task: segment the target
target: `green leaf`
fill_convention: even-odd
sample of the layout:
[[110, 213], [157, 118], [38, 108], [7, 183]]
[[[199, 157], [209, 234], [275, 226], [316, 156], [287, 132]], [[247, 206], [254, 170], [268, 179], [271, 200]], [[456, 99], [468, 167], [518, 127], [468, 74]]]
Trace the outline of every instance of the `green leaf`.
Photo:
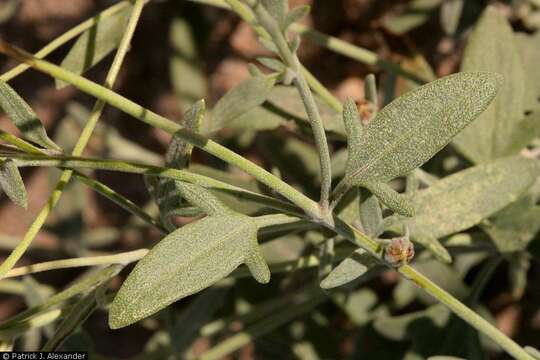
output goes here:
[[382, 224], [383, 220], [381, 207], [376, 197], [372, 195], [366, 195], [361, 199], [360, 212], [360, 217], [362, 228], [364, 233], [370, 237], [378, 237], [382, 232]]
[[14, 123], [16, 127], [20, 130], [27, 139], [46, 148], [61, 151], [61, 150], [47, 135], [45, 129], [37, 116], [30, 107], [15, 91], [10, 85], [0, 80], [0, 107]]
[[372, 181], [385, 182], [408, 173], [423, 164], [441, 149], [461, 130], [479, 115], [489, 104], [496, 94], [501, 79], [498, 74], [483, 72], [456, 73], [435, 81], [409, 92], [395, 100], [380, 111], [372, 122], [365, 127], [361, 139], [350, 144], [346, 175], [335, 190], [338, 194], [352, 186]]
[[23, 181], [16, 165], [14, 161], [11, 160], [7, 160], [3, 162], [0, 161], [0, 189], [4, 191], [9, 198], [16, 204], [26, 209], [27, 207], [27, 193]]
[[512, 298], [517, 301], [521, 300], [527, 286], [527, 274], [531, 264], [530, 258], [529, 254], [523, 253], [518, 253], [509, 258], [509, 278], [511, 290]]
[[537, 32], [531, 36], [525, 33], [519, 33], [515, 34], [515, 41], [520, 54], [524, 69], [526, 73], [525, 80], [525, 96], [524, 100], [525, 106], [525, 110], [533, 111], [540, 107], [540, 102], [539, 98], [540, 94], [540, 70], [538, 66], [540, 62], [540, 32]]
[[358, 249], [345, 259], [336, 267], [329, 274], [319, 285], [324, 289], [329, 289], [341, 286], [350, 282], [358, 278], [366, 273], [370, 267], [374, 266], [374, 260], [372, 256], [362, 249]]
[[171, 57], [169, 61], [170, 77], [171, 84], [180, 101], [180, 105], [184, 109], [192, 105], [194, 102], [207, 96], [207, 90], [208, 86], [206, 76], [203, 70], [203, 62], [200, 58], [197, 52], [197, 45], [193, 30], [187, 20], [183, 18], [176, 18], [172, 20], [169, 34], [172, 51]]
[[[473, 167], [444, 178], [425, 190], [421, 190], [413, 200], [415, 207], [415, 216], [411, 218], [402, 218], [402, 222], [408, 225], [413, 240], [417, 237], [439, 238], [470, 228], [516, 200], [533, 185], [540, 172], [536, 161], [518, 156], [512, 156]], [[391, 228], [400, 229], [396, 224]]]
[[294, 8], [289, 12], [287, 14], [283, 22], [282, 27], [283, 31], [287, 30], [290, 25], [302, 19], [309, 14], [310, 10], [310, 6], [308, 5], [302, 5]]
[[465, 52], [462, 64], [461, 71], [491, 71], [503, 75], [505, 80], [493, 102], [479, 118], [454, 139], [454, 143], [458, 150], [476, 164], [514, 153], [510, 146], [513, 139], [512, 133], [519, 128], [519, 123], [524, 116], [525, 83], [526, 78], [518, 47], [512, 29], [505, 16], [493, 7], [487, 7], [477, 24], [469, 39]]
[[[272, 75], [266, 76], [259, 76], [248, 79], [242, 82], [231, 90], [220, 99], [214, 108], [212, 114], [212, 124], [211, 131], [216, 131], [224, 127], [228, 127], [231, 122], [248, 111], [264, 102], [268, 97], [276, 81], [276, 77]], [[254, 122], [256, 119], [252, 119]]]
[[400, 15], [394, 16], [384, 18], [382, 22], [385, 29], [397, 35], [403, 34], [425, 23], [441, 3], [443, 0], [412, 0]]
[[281, 72], [285, 71], [287, 67], [286, 66], [283, 62], [275, 58], [267, 57], [258, 57], [257, 59], [261, 64], [274, 71]]
[[256, 280], [262, 283], [268, 283], [270, 276], [270, 272], [260, 252], [257, 242], [257, 223], [252, 219], [244, 215], [211, 216], [177, 229], [162, 240], [139, 262], [123, 284], [111, 306], [109, 317], [109, 326], [114, 329], [124, 327], [153, 314], [180, 299], [195, 293], [215, 283], [228, 275], [241, 264], [245, 263]]
[[[276, 108], [284, 112], [283, 116], [289, 115], [289, 118], [297, 120], [308, 125], [309, 121], [302, 100], [296, 88], [291, 86], [275, 86], [268, 97], [267, 104]], [[341, 114], [337, 112], [332, 108], [318, 96], [314, 96], [315, 100], [320, 112], [324, 127], [327, 131], [331, 131], [344, 136], [346, 134], [341, 116]]]
[[536, 206], [534, 198], [528, 195], [506, 207], [496, 214], [497, 215], [486, 224], [482, 225], [482, 229], [487, 232], [494, 242], [498, 250], [502, 252], [512, 252], [524, 250], [540, 229], [540, 206]]
[[288, 0], [261, 0], [262, 4], [267, 10], [277, 21], [281, 28], [284, 23], [288, 10]]
[[[95, 25], [81, 34], [64, 59], [60, 66], [65, 69], [78, 74], [82, 74], [105, 58], [109, 53], [118, 47], [125, 30], [132, 9], [132, 5], [115, 14], [98, 21]], [[69, 84], [56, 79], [56, 86], [59, 90]]]
[[464, 6], [464, 0], [447, 0], [442, 3], [440, 13], [440, 18], [441, 24], [444, 30], [447, 35], [454, 35], [456, 32], [462, 15], [462, 11]]

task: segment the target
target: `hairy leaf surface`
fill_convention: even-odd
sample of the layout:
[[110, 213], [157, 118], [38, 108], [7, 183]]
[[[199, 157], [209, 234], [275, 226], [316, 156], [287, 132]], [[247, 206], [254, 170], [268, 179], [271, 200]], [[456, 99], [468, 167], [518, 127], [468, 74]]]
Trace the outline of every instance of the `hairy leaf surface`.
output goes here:
[[210, 286], [228, 275], [241, 264], [246, 263], [257, 281], [264, 283], [269, 282], [270, 272], [260, 252], [256, 238], [258, 227], [255, 221], [244, 215], [228, 215], [226, 216], [211, 216], [177, 229], [162, 240], [139, 262], [123, 284], [112, 304], [109, 317], [110, 328], [124, 327], [153, 314], [176, 301]]
[[8, 197], [16, 204], [26, 209], [27, 207], [27, 193], [23, 181], [16, 165], [14, 161], [10, 160], [7, 160], [3, 162], [0, 161], [0, 190], [3, 190]]

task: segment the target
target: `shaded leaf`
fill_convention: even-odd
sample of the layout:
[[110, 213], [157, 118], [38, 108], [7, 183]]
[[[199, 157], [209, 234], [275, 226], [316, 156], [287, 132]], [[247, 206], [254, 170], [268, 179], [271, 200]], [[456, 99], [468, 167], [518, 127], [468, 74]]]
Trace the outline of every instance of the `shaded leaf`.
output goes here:
[[191, 295], [215, 283], [229, 274], [242, 263], [246, 263], [257, 281], [264, 283], [269, 281], [270, 273], [257, 244], [257, 233], [258, 227], [255, 221], [246, 216], [238, 215], [211, 216], [177, 229], [162, 240], [139, 262], [123, 284], [112, 304], [109, 315], [109, 326], [114, 329], [124, 327], [153, 314], [181, 298]]
[[267, 76], [258, 76], [243, 81], [238, 85], [232, 89], [219, 100], [212, 112], [212, 124], [211, 131], [216, 131], [224, 127], [228, 127], [231, 122], [248, 111], [264, 102], [268, 97], [276, 81], [276, 77], [272, 75]]
[[[302, 100], [296, 88], [291, 86], [282, 86], [280, 85], [273, 88], [267, 100], [267, 103], [284, 112], [283, 116], [289, 115], [289, 119], [293, 119], [308, 124], [309, 122]], [[344, 125], [341, 118], [341, 114], [330, 108], [328, 104], [315, 95], [315, 100], [320, 112], [324, 127], [327, 131], [331, 131], [341, 135], [345, 135]]]
[[460, 152], [473, 162], [480, 163], [499, 157], [512, 154], [511, 146], [513, 132], [519, 128], [519, 123], [524, 115], [525, 81], [525, 74], [514, 35], [512, 29], [505, 16], [493, 7], [487, 7], [469, 38], [461, 67], [462, 71], [492, 71], [504, 76], [505, 80], [493, 102], [480, 117], [455, 138], [454, 143]]
[[535, 348], [531, 346], [525, 346], [525, 351], [526, 351], [532, 356], [536, 359], [538, 359], [540, 360], [540, 351]]
[[0, 189], [4, 191], [7, 196], [16, 204], [26, 209], [27, 207], [27, 194], [24, 183], [21, 177], [17, 167], [14, 161], [10, 160], [7, 160], [3, 162], [0, 161]]
[[383, 19], [383, 27], [394, 34], [401, 35], [425, 23], [441, 3], [443, 0], [412, 0], [407, 6], [402, 13], [394, 16], [387, 17]]
[[515, 34], [515, 41], [520, 54], [524, 69], [526, 73], [525, 80], [525, 92], [524, 96], [525, 110], [533, 111], [538, 109], [540, 106], [540, 102], [539, 98], [540, 94], [540, 71], [538, 64], [540, 61], [540, 32], [537, 32], [531, 36], [525, 33], [519, 33]]
[[492, 219], [487, 223], [482, 225], [482, 229], [486, 231], [492, 239], [500, 252], [511, 252], [524, 250], [540, 229], [540, 207], [535, 205], [535, 201], [532, 196], [528, 195], [506, 207], [496, 214], [496, 217]]
[[382, 232], [382, 222], [383, 220], [381, 207], [376, 197], [372, 195], [368, 195], [361, 199], [360, 212], [360, 218], [363, 230], [364, 233], [370, 237], [378, 237]]
[[530, 259], [529, 254], [519, 253], [514, 255], [510, 258], [509, 267], [509, 282], [510, 280], [512, 298], [517, 301], [521, 300], [527, 286], [527, 273], [530, 267]]
[[328, 274], [328, 275], [319, 285], [324, 289], [329, 289], [341, 286], [350, 282], [365, 274], [375, 262], [372, 256], [362, 249], [358, 249], [345, 259]]
[[415, 207], [415, 216], [411, 218], [402, 218], [403, 222], [408, 225], [413, 239], [417, 236], [438, 238], [470, 228], [509, 204], [515, 201], [532, 186], [539, 174], [539, 168], [535, 161], [518, 156], [499, 159], [489, 163], [473, 167], [444, 178], [425, 190], [421, 190], [413, 200]]
[[[82, 74], [105, 58], [109, 53], [118, 47], [124, 33], [133, 6], [130, 6], [113, 15], [100, 20], [92, 27], [81, 34], [66, 56], [63, 60], [60, 66], [69, 71], [78, 74]], [[56, 80], [56, 88], [62, 88], [69, 84], [60, 80]]]
[[0, 107], [8, 116], [27, 139], [46, 148], [52, 149], [60, 151], [61, 150], [47, 135], [45, 129], [37, 116], [30, 107], [15, 91], [11, 86], [0, 80]]
[[372, 122], [365, 127], [362, 137], [349, 148], [346, 175], [335, 190], [338, 194], [352, 186], [372, 181], [385, 182], [399, 176], [405, 175], [428, 160], [441, 149], [461, 130], [479, 115], [489, 104], [496, 94], [501, 79], [497, 74], [484, 72], [471, 72], [469, 73], [458, 73], [435, 81], [409, 92], [395, 100], [380, 111]]

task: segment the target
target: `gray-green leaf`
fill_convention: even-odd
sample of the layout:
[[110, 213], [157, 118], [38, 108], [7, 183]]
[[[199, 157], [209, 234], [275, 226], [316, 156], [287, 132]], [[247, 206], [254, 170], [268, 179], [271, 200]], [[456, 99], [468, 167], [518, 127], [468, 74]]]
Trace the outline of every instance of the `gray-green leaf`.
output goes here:
[[503, 75], [505, 80], [501, 86], [496, 98], [486, 111], [480, 115], [478, 119], [455, 138], [454, 143], [458, 150], [473, 162], [480, 163], [503, 156], [512, 154], [513, 150], [508, 148], [512, 141], [514, 131], [519, 128], [519, 123], [524, 116], [525, 83], [526, 78], [518, 47], [512, 29], [505, 16], [493, 7], [487, 7], [470, 37], [465, 52], [461, 69], [465, 71], [492, 71]]
[[0, 163], [0, 187], [13, 202], [18, 205], [26, 209], [27, 207], [27, 193], [24, 184], [17, 167], [13, 160], [7, 160]]
[[358, 249], [345, 259], [336, 267], [332, 270], [328, 276], [321, 282], [320, 286], [324, 289], [329, 289], [341, 286], [350, 282], [365, 274], [374, 263], [373, 257], [362, 249]]
[[[119, 45], [132, 10], [132, 5], [115, 14], [98, 21], [95, 25], [87, 30], [79, 37], [62, 62], [61, 67], [77, 74], [82, 74], [106, 57], [112, 51]], [[56, 88], [62, 88], [68, 84], [57, 79], [56, 84]]]
[[[425, 190], [421, 190], [413, 200], [415, 207], [415, 216], [411, 218], [402, 218], [402, 222], [406, 223], [409, 227], [413, 241], [418, 236], [437, 238], [445, 236], [470, 228], [516, 200], [533, 185], [540, 173], [539, 168], [535, 160], [528, 159], [518, 156], [513, 156], [476, 166], [444, 178]], [[399, 230], [397, 225], [391, 227]]]
[[0, 107], [8, 116], [27, 139], [46, 148], [52, 149], [60, 151], [61, 149], [48, 137], [44, 127], [37, 116], [30, 107], [15, 91], [10, 85], [0, 80]]
[[373, 122], [364, 127], [364, 131], [360, 140], [349, 144], [349, 155], [347, 163], [346, 175], [336, 189], [336, 194], [354, 185], [369, 181], [385, 182], [399, 176], [405, 175], [428, 160], [447, 144], [455, 135], [479, 115], [489, 104], [495, 96], [501, 80], [499, 74], [484, 72], [465, 72], [448, 76], [411, 91], [393, 101], [379, 112]]
[[[219, 100], [212, 112], [212, 124], [211, 131], [216, 131], [224, 127], [228, 127], [231, 122], [248, 111], [264, 102], [268, 97], [276, 81], [276, 77], [272, 75], [267, 76], [259, 76], [248, 79], [242, 82], [232, 89]], [[251, 120], [256, 122], [256, 119]]]
[[123, 284], [112, 304], [109, 316], [109, 326], [114, 329], [124, 327], [153, 314], [180, 299], [195, 293], [215, 283], [229, 274], [240, 265], [245, 263], [256, 280], [262, 283], [269, 282], [270, 272], [260, 252], [257, 242], [257, 233], [258, 227], [255, 221], [246, 216], [238, 215], [211, 216], [177, 229], [162, 240], [139, 262]]

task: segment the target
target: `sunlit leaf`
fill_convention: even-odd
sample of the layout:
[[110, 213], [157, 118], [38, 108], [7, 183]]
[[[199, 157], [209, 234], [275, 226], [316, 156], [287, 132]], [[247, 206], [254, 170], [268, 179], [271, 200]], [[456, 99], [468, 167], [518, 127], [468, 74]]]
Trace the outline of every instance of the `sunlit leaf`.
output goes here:
[[162, 240], [139, 262], [123, 284], [112, 304], [109, 316], [109, 325], [114, 329], [124, 327], [153, 314], [181, 298], [191, 295], [213, 284], [228, 275], [241, 264], [246, 264], [257, 281], [264, 283], [268, 282], [270, 277], [269, 269], [261, 255], [257, 242], [257, 233], [258, 227], [255, 221], [246, 216], [239, 215], [211, 216], [177, 229]]
[[501, 79], [497, 74], [484, 72], [471, 72], [451, 75], [418, 88], [403, 95], [382, 109], [373, 121], [365, 127], [361, 139], [350, 145], [346, 174], [335, 192], [360, 184], [372, 181], [385, 182], [401, 175], [405, 175], [428, 160], [442, 148], [461, 130], [479, 115], [489, 104], [496, 94]]
[[454, 143], [461, 153], [474, 162], [479, 163], [514, 153], [510, 146], [513, 139], [512, 133], [519, 129], [519, 124], [524, 116], [525, 83], [526, 79], [525, 73], [515, 38], [512, 29], [505, 16], [493, 7], [487, 7], [476, 26], [468, 41], [461, 67], [462, 71], [492, 71], [504, 76], [504, 80], [494, 101], [474, 122], [455, 138]]
[[341, 286], [350, 282], [365, 274], [371, 266], [373, 266], [375, 262], [372, 255], [361, 249], [358, 249], [345, 259], [331, 271], [329, 275], [321, 282], [320, 286], [324, 289], [329, 289]]

